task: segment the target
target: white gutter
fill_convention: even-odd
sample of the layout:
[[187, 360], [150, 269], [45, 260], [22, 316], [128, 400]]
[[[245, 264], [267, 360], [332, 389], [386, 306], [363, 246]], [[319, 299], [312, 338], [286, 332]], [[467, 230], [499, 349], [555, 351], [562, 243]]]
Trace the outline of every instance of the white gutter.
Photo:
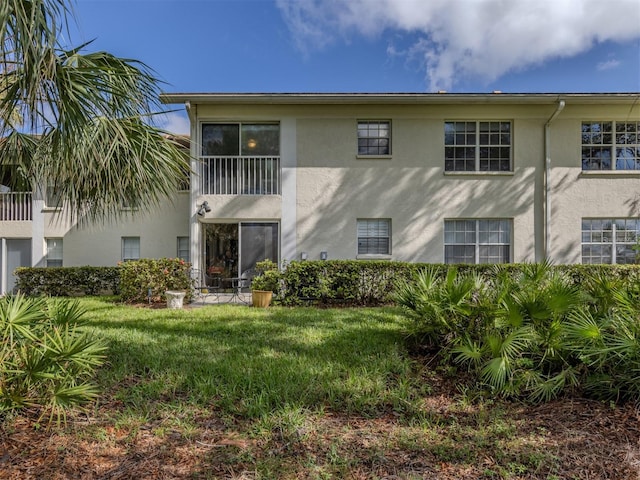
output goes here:
[[545, 199], [544, 212], [544, 229], [545, 233], [543, 255], [544, 259], [547, 260], [549, 256], [550, 248], [550, 233], [551, 211], [550, 177], [551, 173], [551, 165], [550, 128], [551, 124], [563, 110], [565, 106], [565, 100], [559, 100], [555, 111], [545, 125], [545, 159], [544, 182], [544, 195]]

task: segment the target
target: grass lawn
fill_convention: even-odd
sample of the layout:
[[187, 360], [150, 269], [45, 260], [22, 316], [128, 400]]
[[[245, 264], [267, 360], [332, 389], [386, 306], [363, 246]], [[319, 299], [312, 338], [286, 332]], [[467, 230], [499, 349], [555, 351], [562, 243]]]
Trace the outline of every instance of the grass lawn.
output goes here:
[[231, 305], [173, 310], [121, 306], [106, 299], [83, 299], [91, 327], [109, 343], [109, 361], [100, 371], [98, 380], [105, 394], [88, 412], [72, 415], [65, 429], [48, 431], [22, 416], [7, 423], [1, 429], [0, 478], [103, 478], [372, 479], [376, 478], [493, 479], [639, 479], [640, 438], [638, 410], [632, 406], [617, 407], [583, 400], [564, 400], [536, 407], [477, 399], [453, 379], [426, 366], [429, 359], [412, 358], [404, 348], [404, 320], [397, 309], [348, 309], [280, 308], [260, 309]]

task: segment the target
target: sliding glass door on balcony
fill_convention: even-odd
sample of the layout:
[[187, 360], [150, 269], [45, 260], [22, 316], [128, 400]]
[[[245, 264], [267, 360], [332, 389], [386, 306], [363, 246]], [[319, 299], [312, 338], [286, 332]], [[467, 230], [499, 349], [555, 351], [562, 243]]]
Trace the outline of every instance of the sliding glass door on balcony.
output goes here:
[[202, 195], [280, 195], [281, 176], [280, 167], [280, 127], [278, 123], [206, 123], [202, 125], [201, 175], [202, 183]]

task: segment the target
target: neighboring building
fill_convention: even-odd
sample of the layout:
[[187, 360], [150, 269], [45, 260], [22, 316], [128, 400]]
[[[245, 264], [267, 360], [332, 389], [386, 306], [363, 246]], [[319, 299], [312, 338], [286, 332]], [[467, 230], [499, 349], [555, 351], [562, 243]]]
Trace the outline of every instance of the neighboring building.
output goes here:
[[267, 257], [277, 261], [300, 259], [389, 259], [414, 262], [516, 262], [548, 260], [557, 263], [627, 263], [636, 260], [633, 246], [640, 231], [640, 94], [214, 94], [178, 93], [161, 95], [162, 102], [186, 105], [191, 121], [192, 178], [190, 191], [179, 195], [173, 205], [126, 223], [88, 229], [52, 222], [44, 200], [30, 199], [30, 218], [1, 222], [3, 290], [10, 289], [9, 270], [29, 256], [32, 265], [109, 265], [134, 257], [187, 256], [197, 268], [216, 268], [235, 277]]

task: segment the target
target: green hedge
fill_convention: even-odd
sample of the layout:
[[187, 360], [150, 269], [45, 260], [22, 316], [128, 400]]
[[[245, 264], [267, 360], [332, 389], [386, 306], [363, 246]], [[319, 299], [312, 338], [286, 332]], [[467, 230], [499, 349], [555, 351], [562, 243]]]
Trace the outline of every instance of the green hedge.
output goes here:
[[[444, 276], [450, 266], [442, 264], [433, 264], [381, 261], [342, 260], [330, 260], [326, 261], [295, 261], [285, 264], [279, 275], [278, 288], [274, 290], [276, 302], [285, 305], [303, 305], [307, 304], [330, 305], [334, 304], [374, 306], [392, 303], [395, 281], [415, 279], [418, 272], [430, 266], [436, 268], [439, 274]], [[559, 265], [554, 267], [566, 272], [575, 283], [579, 284], [598, 274], [605, 274], [611, 278], [632, 282], [640, 286], [640, 265]], [[456, 265], [457, 270], [462, 274], [469, 272], [492, 276], [495, 265], [468, 265]], [[507, 264], [500, 267], [517, 272], [523, 268], [523, 264]]]
[[88, 295], [115, 294], [119, 293], [120, 275], [120, 267], [106, 267], [84, 266], [82, 267], [61, 267], [45, 268], [23, 267], [16, 269], [17, 288], [24, 294], [30, 296], [65, 296]]
[[192, 300], [192, 282], [189, 275], [191, 264], [180, 259], [161, 259], [144, 259], [122, 263], [113, 267], [66, 267], [44, 268], [23, 267], [16, 269], [17, 287], [25, 296], [67, 296], [119, 294], [122, 301], [132, 303], [149, 301], [149, 289], [151, 289], [151, 302], [164, 302], [164, 292], [168, 290], [186, 290], [185, 302]]
[[120, 263], [120, 294], [122, 301], [129, 303], [144, 302], [149, 301], [149, 290], [151, 294], [151, 302], [164, 302], [164, 292], [168, 290], [186, 290], [185, 303], [191, 302], [193, 294], [193, 284], [190, 274], [191, 264], [180, 259], [160, 258], [162, 259], [144, 259]]

